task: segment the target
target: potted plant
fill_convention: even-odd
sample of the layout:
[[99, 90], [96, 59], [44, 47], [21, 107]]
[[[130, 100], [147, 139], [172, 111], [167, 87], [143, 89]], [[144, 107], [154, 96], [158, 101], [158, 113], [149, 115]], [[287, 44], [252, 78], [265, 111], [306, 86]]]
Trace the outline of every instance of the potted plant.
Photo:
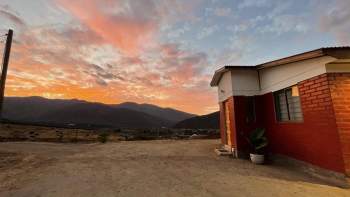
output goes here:
[[251, 132], [248, 137], [247, 140], [250, 145], [252, 150], [250, 154], [250, 158], [253, 164], [263, 164], [265, 159], [265, 148], [268, 144], [268, 141], [265, 135], [265, 129], [261, 128], [257, 128]]

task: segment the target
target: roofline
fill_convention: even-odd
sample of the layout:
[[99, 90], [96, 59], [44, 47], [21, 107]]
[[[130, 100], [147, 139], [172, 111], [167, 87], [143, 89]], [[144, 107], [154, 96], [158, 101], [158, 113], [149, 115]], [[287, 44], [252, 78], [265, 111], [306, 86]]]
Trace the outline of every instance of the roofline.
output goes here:
[[291, 63], [305, 60], [324, 56], [330, 56], [336, 58], [340, 58], [344, 59], [346, 58], [350, 58], [350, 48], [349, 46], [346, 46], [342, 47], [326, 47], [313, 50], [294, 55], [279, 59], [260, 64], [256, 65], [257, 69], [262, 69], [270, 67], [278, 66]]
[[339, 59], [350, 59], [350, 46], [345, 46], [343, 47], [329, 47], [321, 48], [294, 55], [279, 59], [267, 62], [253, 66], [233, 66], [227, 65], [221, 68], [216, 71], [210, 84], [212, 87], [217, 86], [224, 72], [225, 72], [232, 69], [239, 68], [250, 69], [254, 69], [259, 70], [271, 67], [279, 66], [287, 64], [301, 61], [320, 57], [325, 56], [330, 56]]
[[320, 49], [318, 49], [294, 55], [279, 59], [271, 61], [256, 65], [256, 68], [260, 70], [261, 69], [267, 68], [270, 67], [278, 66], [291, 63], [305, 60], [324, 56], [325, 55], [322, 48]]
[[234, 65], [226, 65], [222, 67], [215, 71], [215, 73], [210, 83], [210, 86], [213, 87], [217, 86], [222, 77], [222, 75], [226, 72], [230, 70], [239, 69], [249, 69], [256, 70], [256, 66], [250, 66]]

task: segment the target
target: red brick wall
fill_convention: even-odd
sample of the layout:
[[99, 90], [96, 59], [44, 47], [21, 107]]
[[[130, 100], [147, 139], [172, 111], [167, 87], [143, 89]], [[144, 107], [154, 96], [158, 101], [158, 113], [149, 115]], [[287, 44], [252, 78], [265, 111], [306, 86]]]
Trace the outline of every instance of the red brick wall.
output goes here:
[[297, 122], [285, 123], [277, 122], [275, 117], [273, 96], [272, 93], [264, 96], [263, 95], [267, 109], [265, 110], [269, 113], [265, 122], [271, 144], [270, 148], [274, 152], [287, 155], [319, 166], [328, 169], [340, 172], [344, 172], [344, 165], [334, 112], [332, 105], [331, 96], [327, 76], [328, 75], [324, 74], [319, 76], [303, 81], [298, 84], [303, 114], [303, 122]]
[[328, 79], [330, 86], [330, 90], [333, 104], [335, 113], [336, 121], [340, 138], [341, 145], [345, 166], [346, 173], [350, 176], [350, 73], [333, 73], [328, 75]]
[[[269, 93], [261, 96], [256, 96], [256, 109], [257, 121], [248, 125], [245, 120], [246, 115], [245, 108], [246, 97], [238, 96], [232, 97], [227, 100], [230, 106], [230, 110], [235, 113], [230, 114], [232, 137], [233, 144], [237, 145], [239, 151], [249, 150], [242, 133], [246, 134], [257, 127], [265, 127], [269, 140], [269, 151], [276, 153], [285, 155], [314, 164], [323, 168], [340, 172], [345, 172], [350, 176], [350, 73], [347, 74], [325, 74], [303, 81], [298, 84], [303, 114], [303, 122], [278, 122], [276, 119], [273, 94]], [[223, 103], [220, 104], [221, 131], [224, 135], [225, 124]]]
[[[237, 131], [241, 131], [248, 132], [256, 126], [262, 126], [266, 129], [269, 142], [269, 149], [272, 153], [276, 153], [285, 155], [317, 165], [324, 168], [340, 172], [344, 172], [344, 165], [334, 112], [332, 105], [331, 94], [326, 74], [324, 74], [299, 83], [298, 85], [300, 93], [303, 116], [303, 122], [278, 122], [276, 119], [273, 94], [269, 93], [261, 96], [257, 96], [257, 125], [247, 125], [240, 118], [236, 119]], [[239, 110], [239, 106], [244, 106], [244, 99], [239, 99], [235, 97], [236, 117], [242, 117], [244, 109]], [[239, 145], [238, 150], [243, 148]]]

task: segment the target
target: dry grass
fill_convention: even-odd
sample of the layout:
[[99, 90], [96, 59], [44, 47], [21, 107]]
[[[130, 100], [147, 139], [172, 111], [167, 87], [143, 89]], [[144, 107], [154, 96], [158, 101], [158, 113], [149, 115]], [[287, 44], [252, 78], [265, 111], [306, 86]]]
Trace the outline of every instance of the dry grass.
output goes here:
[[108, 137], [108, 141], [117, 141], [121, 139], [117, 134], [111, 130], [91, 130], [77, 129], [61, 128], [57, 128], [38, 126], [23, 125], [9, 124], [0, 124], [0, 141], [33, 141], [56, 142], [96, 142], [99, 140], [99, 136], [107, 131], [109, 133]]

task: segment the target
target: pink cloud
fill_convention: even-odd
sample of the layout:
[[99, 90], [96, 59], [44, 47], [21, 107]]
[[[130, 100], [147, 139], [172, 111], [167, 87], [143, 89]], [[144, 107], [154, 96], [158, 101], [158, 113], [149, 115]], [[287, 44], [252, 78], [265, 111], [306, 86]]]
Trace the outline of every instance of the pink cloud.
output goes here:
[[[25, 96], [36, 95], [41, 96], [50, 95], [53, 99], [56, 95], [62, 98], [75, 98], [106, 103], [116, 103], [130, 101], [155, 104], [166, 107], [171, 107], [190, 112], [202, 114], [210, 112], [208, 107], [216, 106], [215, 97], [215, 92], [208, 87], [210, 76], [203, 74], [203, 68], [208, 65], [206, 54], [183, 49], [176, 43], [160, 44], [156, 37], [159, 27], [164, 20], [168, 20], [176, 9], [189, 11], [178, 4], [168, 2], [155, 5], [156, 0], [148, 1], [130, 1], [92, 0], [88, 1], [78, 0], [73, 1], [63, 0], [56, 1], [79, 22], [78, 26], [30, 28], [16, 34], [18, 41], [14, 43], [6, 95], [17, 96]], [[113, 49], [111, 54], [104, 51], [105, 44], [111, 44]], [[96, 53], [103, 53], [100, 59], [89, 58]], [[125, 7], [125, 2], [131, 3]], [[152, 48], [146, 48], [151, 44]], [[97, 52], [96, 49], [102, 49]], [[173, 7], [169, 5], [177, 5]]]
[[25, 22], [19, 17], [15, 14], [11, 13], [10, 11], [6, 10], [2, 7], [0, 7], [0, 16], [2, 16], [13, 22], [15, 24], [21, 26], [25, 26]]
[[[328, 1], [323, 1], [328, 3], [320, 4], [316, 14], [319, 18], [319, 26], [322, 31], [327, 32], [328, 32], [334, 35], [336, 40], [338, 44], [345, 45], [349, 45], [350, 43], [349, 32], [350, 34], [350, 19], [349, 21], [350, 13], [350, 4], [348, 0], [337, 0], [330, 4], [329, 5]], [[323, 2], [322, 0], [320, 1]]]
[[[152, 42], [153, 36], [158, 27], [160, 19], [155, 16], [153, 18], [149, 15], [140, 15], [141, 12], [154, 13], [152, 14], [157, 15], [157, 11], [155, 9], [155, 5], [150, 1], [142, 1], [142, 3], [133, 1], [129, 1], [130, 6], [126, 6], [122, 1], [98, 0], [77, 0], [73, 1], [69, 0], [57, 0], [60, 5], [69, 12], [81, 22], [108, 42], [113, 44], [125, 54], [130, 55], [137, 55], [140, 51], [140, 49], [144, 47], [146, 43]], [[113, 10], [117, 10], [122, 9], [118, 12], [113, 12]], [[130, 9], [126, 11], [123, 9]]]

